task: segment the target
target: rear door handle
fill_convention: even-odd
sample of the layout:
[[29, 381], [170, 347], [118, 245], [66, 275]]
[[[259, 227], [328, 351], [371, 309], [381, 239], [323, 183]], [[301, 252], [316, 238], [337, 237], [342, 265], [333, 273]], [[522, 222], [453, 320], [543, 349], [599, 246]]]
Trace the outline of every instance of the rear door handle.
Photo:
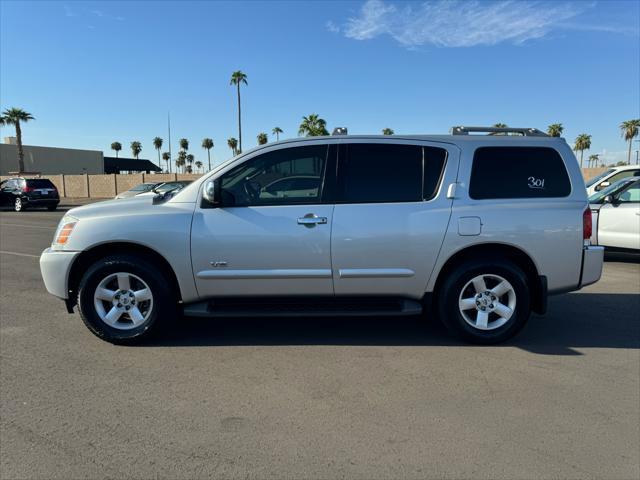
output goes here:
[[316, 214], [310, 213], [304, 216], [297, 219], [297, 223], [308, 227], [312, 227], [318, 224], [327, 224], [327, 217], [318, 217]]

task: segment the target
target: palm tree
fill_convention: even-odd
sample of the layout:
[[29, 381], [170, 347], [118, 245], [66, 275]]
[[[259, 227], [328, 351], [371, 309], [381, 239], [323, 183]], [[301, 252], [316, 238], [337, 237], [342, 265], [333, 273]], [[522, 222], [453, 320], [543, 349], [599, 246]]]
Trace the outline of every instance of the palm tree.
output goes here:
[[627, 164], [631, 165], [631, 158], [632, 142], [635, 137], [638, 136], [640, 127], [640, 119], [635, 119], [622, 122], [620, 126], [621, 131], [624, 139], [629, 142], [628, 155], [628, 159]]
[[274, 127], [272, 130], [272, 134], [276, 135], [276, 141], [279, 141], [279, 134], [284, 132], [283, 131], [280, 127]]
[[186, 152], [189, 148], [189, 142], [187, 139], [183, 138], [179, 140], [179, 142], [180, 148]]
[[31, 120], [35, 120], [35, 118], [29, 113], [20, 108], [14, 108], [6, 109], [2, 114], [3, 122], [4, 124], [15, 125], [18, 157], [18, 173], [24, 172], [24, 154], [22, 140], [21, 122], [25, 123]]
[[257, 136], [258, 145], [263, 145], [267, 143], [268, 141], [268, 137], [266, 133], [259, 133]]
[[161, 154], [160, 150], [162, 146], [163, 143], [163, 139], [159, 137], [155, 137], [152, 142], [158, 154], [158, 166], [161, 166]]
[[588, 157], [588, 166], [591, 167], [595, 166], [596, 168], [599, 158], [599, 154], [593, 154]]
[[208, 169], [211, 170], [210, 150], [214, 147], [214, 143], [212, 139], [210, 138], [204, 138], [202, 141], [202, 148], [206, 149], [207, 150], [208, 160]]
[[562, 124], [560, 123], [553, 123], [555, 124], [550, 124], [547, 129], [547, 134], [552, 137], [561, 137], [564, 128]]
[[303, 119], [299, 127], [298, 135], [313, 136], [317, 136], [328, 135], [329, 133], [326, 128], [326, 121], [318, 116], [320, 115], [314, 113], [308, 116], [303, 116]]
[[122, 147], [121, 143], [116, 141], [116, 142], [111, 143], [111, 144], [110, 148], [115, 151], [116, 155], [116, 158], [118, 158], [119, 151], [123, 150], [122, 149]]
[[201, 161], [196, 161], [195, 164], [197, 170], [200, 170], [201, 169], [203, 165]]
[[580, 166], [582, 169], [583, 163], [583, 156], [584, 150], [589, 150], [591, 146], [591, 135], [585, 134], [579, 134], [575, 141], [574, 149], [576, 152], [580, 150]]
[[394, 135], [394, 130], [390, 128], [385, 128], [382, 130], [382, 134], [385, 135]]
[[241, 108], [240, 89], [241, 83], [247, 85], [247, 75], [239, 70], [232, 73], [231, 78], [230, 85], [236, 85], [237, 89], [238, 115], [238, 130], [239, 132], [238, 153], [241, 153], [242, 149], [241, 119]]
[[233, 156], [237, 155], [238, 151], [237, 153], [238, 141], [234, 138], [232, 137], [228, 139], [227, 144], [228, 146], [232, 151]]
[[493, 126], [493, 127], [498, 128], [507, 128], [507, 125], [504, 123], [495, 123]]
[[[189, 168], [191, 169], [191, 166], [194, 162], [194, 155], [192, 154], [187, 154], [185, 158]], [[191, 171], [188, 172], [191, 173]]]
[[140, 142], [138, 141], [134, 141], [132, 142], [131, 142], [130, 146], [133, 156], [137, 159], [142, 150], [142, 146]]
[[180, 150], [178, 154], [178, 157], [175, 163], [177, 167], [184, 167], [186, 163], [186, 158], [187, 154], [184, 150]]
[[167, 166], [167, 170], [169, 173], [171, 169], [170, 166], [170, 156], [169, 152], [163, 152], [162, 155], [162, 160], [164, 160], [166, 162]]
[[193, 170], [191, 165], [187, 165], [186, 168], [186, 173], [187, 173], [191, 174]]

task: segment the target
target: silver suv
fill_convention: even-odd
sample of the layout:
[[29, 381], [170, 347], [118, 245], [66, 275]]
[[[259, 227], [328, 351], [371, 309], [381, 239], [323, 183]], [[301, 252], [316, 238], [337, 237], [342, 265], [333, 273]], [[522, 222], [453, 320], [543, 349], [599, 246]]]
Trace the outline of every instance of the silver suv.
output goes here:
[[411, 315], [431, 312], [442, 320], [450, 330], [467, 341], [486, 344], [504, 341], [519, 332], [532, 312], [545, 313], [548, 295], [577, 290], [600, 279], [604, 249], [590, 245], [591, 215], [581, 173], [570, 147], [561, 139], [549, 137], [537, 130], [456, 127], [450, 136], [338, 136], [292, 139], [262, 146], [226, 162], [174, 196], [103, 202], [72, 209], [61, 221], [52, 244], [40, 257], [41, 272], [48, 291], [66, 302], [70, 314], [77, 303], [83, 321], [96, 336], [116, 344], [137, 341], [171, 324], [182, 313], [191, 316], [222, 317], [244, 316]]

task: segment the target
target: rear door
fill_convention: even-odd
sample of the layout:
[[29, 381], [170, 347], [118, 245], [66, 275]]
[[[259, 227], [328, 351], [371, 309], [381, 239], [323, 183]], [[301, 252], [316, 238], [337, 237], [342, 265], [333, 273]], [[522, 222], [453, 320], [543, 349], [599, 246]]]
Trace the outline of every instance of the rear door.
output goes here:
[[336, 205], [334, 211], [331, 244], [335, 295], [392, 295], [421, 298], [438, 255], [449, 220], [452, 201], [446, 197], [446, 185], [455, 182], [459, 154], [456, 147], [444, 144], [420, 143], [399, 140], [381, 143], [354, 140], [340, 146], [335, 191]]
[[598, 243], [605, 246], [633, 249], [640, 249], [640, 181], [637, 181], [628, 188], [616, 195], [615, 203], [606, 203], [599, 209], [598, 218]]

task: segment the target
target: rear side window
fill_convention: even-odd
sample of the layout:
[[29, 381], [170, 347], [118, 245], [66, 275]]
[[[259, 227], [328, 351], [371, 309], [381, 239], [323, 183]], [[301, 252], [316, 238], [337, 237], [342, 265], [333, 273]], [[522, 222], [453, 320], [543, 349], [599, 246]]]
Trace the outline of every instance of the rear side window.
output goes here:
[[529, 198], [542, 198], [565, 197], [571, 193], [571, 184], [562, 158], [555, 149], [544, 147], [481, 147], [476, 150], [474, 156], [469, 191], [470, 197], [474, 199]]
[[47, 179], [29, 179], [26, 181], [28, 186], [34, 188], [55, 188], [55, 187], [51, 181]]
[[354, 143], [345, 145], [341, 150], [338, 167], [337, 201], [343, 203], [372, 203], [415, 202], [432, 198], [439, 183], [446, 158], [446, 150], [436, 148], [411, 145], [373, 143], [375, 144]]

